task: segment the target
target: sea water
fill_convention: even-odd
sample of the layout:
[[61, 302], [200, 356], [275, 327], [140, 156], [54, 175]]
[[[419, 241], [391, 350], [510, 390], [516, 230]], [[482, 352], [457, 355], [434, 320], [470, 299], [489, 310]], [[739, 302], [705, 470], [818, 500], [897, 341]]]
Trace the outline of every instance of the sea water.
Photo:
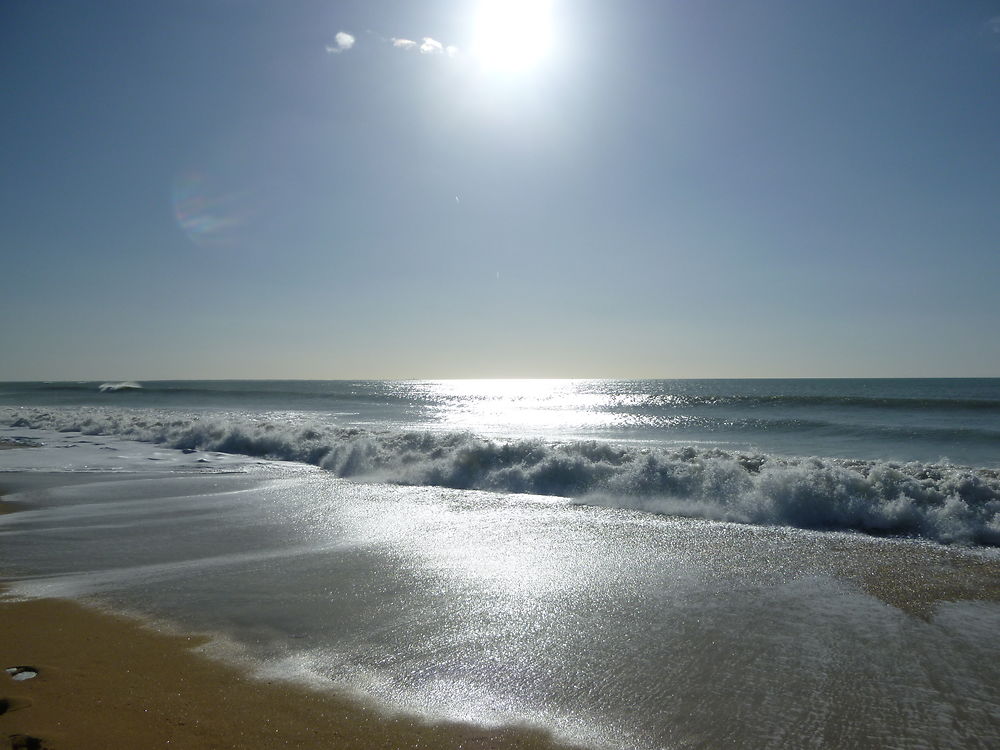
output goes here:
[[1000, 589], [1000, 460], [1000, 380], [797, 381], [120, 382], [0, 384], [0, 439], [38, 446], [0, 452], [1, 484], [29, 509], [0, 517], [0, 565], [12, 596], [71, 596], [215, 635], [213, 654], [241, 661], [256, 674], [350, 692], [390, 710], [489, 724], [526, 722], [547, 727], [563, 739], [599, 747], [992, 747], [1000, 740]]
[[207, 381], [0, 384], [0, 422], [11, 426], [121, 436], [174, 448], [211, 450], [309, 463], [342, 477], [404, 484], [563, 496], [594, 504], [722, 520], [917, 536], [944, 542], [1000, 545], [997, 471], [1000, 467], [1000, 379], [968, 380], [429, 381], [414, 382]]

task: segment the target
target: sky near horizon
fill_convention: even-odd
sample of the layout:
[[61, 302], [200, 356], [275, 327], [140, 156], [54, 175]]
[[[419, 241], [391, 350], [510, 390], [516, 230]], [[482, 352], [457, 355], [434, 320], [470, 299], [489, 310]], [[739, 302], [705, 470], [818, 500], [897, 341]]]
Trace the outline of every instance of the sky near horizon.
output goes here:
[[1000, 2], [980, 0], [758, 0], [505, 0], [178, 0], [174, 2], [9, 0], [0, 5], [2, 81], [0, 380], [206, 378], [1000, 376]]

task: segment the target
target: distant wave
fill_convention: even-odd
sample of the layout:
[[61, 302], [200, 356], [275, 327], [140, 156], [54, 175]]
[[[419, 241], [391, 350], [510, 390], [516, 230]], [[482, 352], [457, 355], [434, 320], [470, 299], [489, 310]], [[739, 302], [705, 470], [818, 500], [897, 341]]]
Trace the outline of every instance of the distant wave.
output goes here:
[[108, 386], [130, 386], [149, 394], [189, 396], [203, 395], [218, 398], [229, 396], [236, 398], [261, 397], [272, 401], [290, 397], [305, 400], [328, 401], [332, 399], [350, 401], [369, 401], [376, 397], [381, 402], [403, 402], [408, 400], [409, 396], [386, 390], [377, 393], [365, 392], [357, 386], [344, 382], [343, 388], [319, 387], [314, 390], [276, 387], [270, 384], [255, 387], [256, 381], [235, 381], [234, 386], [228, 387], [229, 381], [210, 381], [202, 383], [197, 381], [149, 381], [142, 384], [129, 382], [123, 383], [104, 383], [98, 384], [94, 381], [82, 382], [19, 383], [18, 393], [37, 391], [91, 394], [96, 388], [101, 391], [118, 390]]
[[1000, 546], [1000, 472], [917, 461], [903, 464], [813, 457], [795, 458], [691, 448], [643, 448], [591, 441], [550, 443], [535, 440], [491, 441], [464, 433], [386, 432], [284, 424], [236, 418], [187, 416], [167, 411], [112, 409], [0, 409], [5, 422], [14, 426], [121, 436], [181, 449], [211, 450], [311, 463], [342, 477], [402, 484], [565, 496], [586, 503], [717, 520], [818, 529], [856, 530], [871, 534], [916, 536], [941, 542]]
[[129, 381], [123, 382], [105, 382], [98, 387], [101, 392], [111, 392], [126, 391], [141, 390], [142, 386], [137, 383]]

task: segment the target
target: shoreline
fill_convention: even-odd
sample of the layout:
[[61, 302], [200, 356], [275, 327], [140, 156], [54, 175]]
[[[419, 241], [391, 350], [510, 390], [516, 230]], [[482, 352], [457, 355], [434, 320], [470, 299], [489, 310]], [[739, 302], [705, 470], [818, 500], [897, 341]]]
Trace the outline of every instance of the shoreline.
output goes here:
[[104, 613], [70, 600], [43, 599], [0, 603], [0, 669], [27, 665], [38, 671], [38, 677], [18, 682], [0, 671], [0, 736], [34, 738], [41, 744], [23, 746], [55, 750], [103, 750], [108, 747], [180, 747], [193, 749], [282, 747], [395, 748], [514, 748], [526, 750], [561, 748], [544, 730], [527, 727], [486, 728], [452, 723], [428, 723], [414, 717], [390, 714], [337, 693], [317, 691], [288, 683], [253, 678], [240, 670], [194, 651], [208, 640], [199, 636], [167, 634], [119, 615]]
[[[169, 607], [161, 621], [102, 609], [100, 598], [5, 600], [0, 596], [0, 716], [0, 748], [9, 737], [39, 738], [37, 744], [12, 743], [11, 747], [62, 750], [115, 747], [181, 746], [187, 748], [331, 747], [346, 748], [564, 748], [539, 724], [485, 727], [451, 722], [433, 723], [416, 715], [397, 714], [352, 692], [254, 676], [237, 661], [214, 658], [204, 629], [175, 630]], [[922, 623], [916, 626], [896, 620], [892, 633], [903, 627], [914, 636], [934, 624], [937, 607], [944, 602], [1000, 601], [1000, 555], [971, 553], [931, 544], [902, 544], [841, 534], [804, 533], [782, 528], [761, 530], [724, 523], [724, 540], [748, 542], [754, 559], [764, 567], [785, 569], [793, 583], [816, 575], [841, 581]], [[16, 473], [0, 475], [0, 493], [28, 493], [23, 508], [52, 508], [57, 504], [45, 498], [44, 488], [63, 483], [66, 474]], [[670, 532], [680, 551], [692, 535], [716, 538], [698, 522], [691, 520]], [[17, 592], [19, 557], [10, 553], [0, 575]], [[38, 678], [15, 683], [2, 669], [19, 666], [37, 668]], [[847, 591], [849, 610], [859, 604], [876, 625], [884, 620], [879, 610]], [[734, 695], [731, 703], [720, 702], [720, 712], [735, 718], [743, 700]], [[713, 731], [713, 725], [692, 720], [690, 737]], [[119, 476], [90, 473], [76, 477], [83, 484]], [[392, 652], [405, 648], [406, 640], [394, 640], [387, 645]], [[784, 583], [778, 577], [760, 591], [777, 590]], [[579, 704], [565, 703], [563, 716], [570, 718]], [[744, 579], [751, 584], [756, 580], [752, 563]], [[697, 648], [698, 640], [685, 639], [678, 645]], [[33, 545], [44, 558], [55, 551]], [[960, 693], [944, 695], [961, 704]]]
[[[288, 682], [261, 679], [197, 651], [209, 638], [157, 629], [157, 624], [103, 611], [74, 600], [48, 598], [0, 602], [0, 734], [13, 748], [29, 750], [105, 750], [109, 747], [180, 747], [192, 750], [227, 748], [251, 750], [275, 746], [298, 748], [427, 748], [539, 750], [568, 749], [543, 729], [525, 726], [483, 727], [449, 722], [433, 723], [411, 715], [395, 714], [342, 693], [317, 690]], [[18, 682], [2, 670], [13, 667], [31, 667], [38, 676]], [[14, 512], [28, 506], [3, 500], [0, 490], [0, 513]]]

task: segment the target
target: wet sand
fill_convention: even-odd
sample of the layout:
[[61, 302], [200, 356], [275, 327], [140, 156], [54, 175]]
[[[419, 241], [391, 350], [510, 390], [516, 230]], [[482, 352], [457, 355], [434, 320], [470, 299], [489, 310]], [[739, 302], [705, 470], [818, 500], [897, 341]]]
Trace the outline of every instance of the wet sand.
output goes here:
[[[0, 487], [0, 515], [22, 509], [24, 506], [18, 503], [4, 500], [4, 490]], [[29, 447], [23, 444], [0, 440], [0, 450], [5, 450]]]
[[14, 442], [0, 439], [0, 450], [16, 449], [25, 448], [36, 447], [35, 445], [25, 442]]
[[191, 651], [203, 642], [196, 637], [161, 634], [127, 619], [90, 610], [72, 602], [52, 599], [0, 604], [0, 664], [3, 668], [28, 665], [39, 672], [36, 678], [19, 681], [0, 671], [0, 738], [16, 747], [85, 750], [105, 750], [110, 747], [248, 748], [279, 747], [306, 748], [556, 748], [542, 732], [525, 729], [483, 729], [469, 726], [424, 724], [409, 717], [392, 717], [342, 697], [254, 679]]
[[[387, 715], [374, 708], [336, 694], [311, 691], [288, 684], [253, 679], [234, 667], [213, 661], [193, 651], [206, 639], [160, 632], [134, 621], [63, 600], [47, 599], [0, 603], [0, 669], [29, 666], [38, 676], [22, 681], [0, 671], [0, 748], [18, 750], [105, 750], [110, 747], [176, 747], [196, 750], [277, 747], [302, 748], [504, 748], [530, 750], [560, 747], [542, 731], [529, 728], [485, 728], [455, 724], [428, 724], [409, 717]], [[0, 513], [13, 512], [24, 505], [3, 500], [0, 490]], [[0, 448], [22, 447], [4, 443]]]

